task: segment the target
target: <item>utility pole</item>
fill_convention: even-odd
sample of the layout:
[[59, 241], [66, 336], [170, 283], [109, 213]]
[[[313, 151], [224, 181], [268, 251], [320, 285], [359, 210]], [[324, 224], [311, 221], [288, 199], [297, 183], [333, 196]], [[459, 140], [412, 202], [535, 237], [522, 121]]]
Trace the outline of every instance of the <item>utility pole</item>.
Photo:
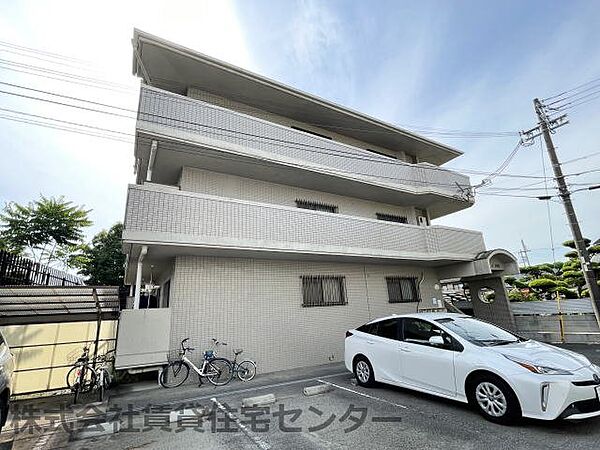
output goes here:
[[557, 128], [568, 123], [565, 115], [551, 119], [547, 115], [545, 111], [544, 106], [540, 100], [536, 98], [533, 102], [539, 125], [532, 129], [522, 133], [523, 138], [530, 141], [539, 135], [543, 136], [558, 186], [559, 194], [564, 206], [576, 249], [580, 258], [582, 269], [588, 288], [592, 302], [593, 309], [598, 323], [600, 326], [600, 287], [597, 283], [588, 252], [571, 199], [571, 195], [565, 180], [559, 160], [550, 134]]
[[518, 251], [522, 259], [523, 263], [523, 265], [527, 267], [531, 266], [528, 254], [531, 250], [527, 249], [523, 239], [521, 239], [522, 250]]

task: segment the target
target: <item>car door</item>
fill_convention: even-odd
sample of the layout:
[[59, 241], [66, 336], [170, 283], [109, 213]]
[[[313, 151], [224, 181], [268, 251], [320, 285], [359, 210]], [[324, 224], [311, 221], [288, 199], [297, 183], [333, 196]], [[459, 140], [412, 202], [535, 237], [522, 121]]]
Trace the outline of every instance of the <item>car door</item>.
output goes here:
[[400, 335], [399, 322], [398, 318], [390, 318], [370, 324], [369, 334], [367, 338], [367, 342], [368, 352], [371, 356], [369, 358], [372, 364], [377, 381], [386, 381], [395, 382], [399, 380], [400, 376], [400, 367], [398, 363], [398, 355], [400, 342], [399, 339]]
[[[452, 396], [456, 396], [456, 380], [454, 366], [454, 359], [460, 345], [447, 333], [429, 321], [416, 318], [403, 318], [401, 327], [402, 339], [399, 348], [402, 382], [427, 391]], [[436, 335], [443, 336], [444, 346], [436, 346], [429, 343], [429, 338]]]

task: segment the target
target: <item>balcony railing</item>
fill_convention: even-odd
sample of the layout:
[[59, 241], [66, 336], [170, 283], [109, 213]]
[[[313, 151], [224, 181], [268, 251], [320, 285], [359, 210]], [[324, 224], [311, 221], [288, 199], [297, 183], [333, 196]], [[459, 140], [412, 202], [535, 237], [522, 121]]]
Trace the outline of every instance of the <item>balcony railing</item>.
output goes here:
[[381, 221], [365, 218], [217, 197], [147, 185], [130, 185], [126, 210], [125, 227], [123, 237], [125, 241], [152, 244], [195, 246], [214, 249], [246, 250], [270, 252], [287, 252], [305, 254], [425, 261], [461, 261], [470, 260], [484, 249], [482, 234], [474, 231], [437, 226], [425, 227]]
[[386, 186], [396, 189], [420, 194], [427, 193], [462, 198], [470, 188], [469, 177], [430, 164], [411, 164], [389, 158], [355, 147], [320, 137], [204, 102], [148, 86], [142, 86], [141, 91], [137, 126], [139, 131], [154, 132], [198, 143], [217, 142], [220, 148], [257, 158], [266, 158], [284, 163], [291, 163], [310, 169]]

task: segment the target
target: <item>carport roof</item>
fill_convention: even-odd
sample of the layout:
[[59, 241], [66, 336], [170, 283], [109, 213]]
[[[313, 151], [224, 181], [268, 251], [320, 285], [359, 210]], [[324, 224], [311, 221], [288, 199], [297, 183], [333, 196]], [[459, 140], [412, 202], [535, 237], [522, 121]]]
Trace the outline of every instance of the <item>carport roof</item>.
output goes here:
[[135, 28], [133, 40], [133, 74], [143, 77], [148, 84], [169, 91], [185, 95], [190, 86], [227, 98], [238, 99], [241, 103], [306, 123], [316, 123], [320, 128], [334, 132], [338, 132], [363, 142], [391, 149], [402, 149], [419, 157], [421, 161], [441, 165], [461, 155], [460, 151], [385, 122], [310, 94], [157, 37]]

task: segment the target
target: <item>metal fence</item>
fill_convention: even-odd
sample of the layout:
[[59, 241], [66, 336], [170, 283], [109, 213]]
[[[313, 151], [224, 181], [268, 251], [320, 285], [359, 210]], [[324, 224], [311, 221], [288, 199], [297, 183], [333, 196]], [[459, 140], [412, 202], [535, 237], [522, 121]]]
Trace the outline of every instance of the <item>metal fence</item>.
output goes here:
[[63, 391], [66, 387], [66, 375], [73, 365], [73, 359], [80, 355], [84, 346], [90, 348], [90, 355], [95, 357], [115, 348], [119, 310], [119, 288], [110, 286], [0, 286], [0, 330], [16, 359], [13, 394], [18, 395], [40, 394]]
[[35, 262], [30, 259], [0, 250], [0, 286], [18, 285], [43, 286], [76, 286], [85, 284], [83, 280], [79, 277], [57, 269], [44, 265]]

